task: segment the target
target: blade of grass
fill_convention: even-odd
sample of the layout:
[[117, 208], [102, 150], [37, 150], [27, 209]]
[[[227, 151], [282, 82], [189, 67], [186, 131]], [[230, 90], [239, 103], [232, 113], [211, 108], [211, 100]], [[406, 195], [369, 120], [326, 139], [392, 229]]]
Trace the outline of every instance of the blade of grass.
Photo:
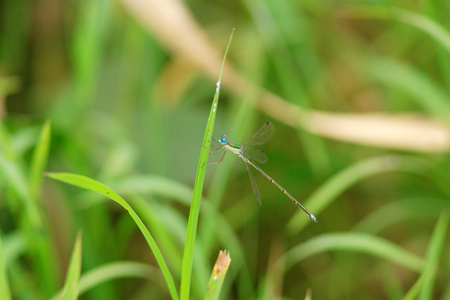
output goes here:
[[413, 220], [418, 221], [419, 219], [436, 218], [444, 210], [449, 206], [448, 199], [434, 198], [427, 198], [415, 198], [399, 199], [393, 202], [388, 203], [375, 210], [366, 216], [357, 224], [353, 227], [353, 231], [364, 232], [377, 233], [387, 229], [390, 226], [394, 224], [399, 224], [403, 222]]
[[8, 266], [13, 263], [17, 261], [26, 251], [26, 241], [23, 236], [19, 231], [15, 231], [7, 235], [2, 237], [3, 249], [2, 249], [5, 260]]
[[363, 5], [359, 7], [355, 5], [351, 12], [350, 16], [357, 18], [368, 18], [389, 19], [393, 19], [410, 25], [424, 32], [441, 44], [446, 51], [450, 52], [450, 34], [444, 27], [423, 15], [417, 14], [404, 9], [377, 5]]
[[437, 272], [435, 271], [436, 267], [430, 266], [428, 266], [416, 282], [402, 299], [405, 300], [412, 300], [416, 299], [425, 281], [429, 278], [433, 276], [433, 273]]
[[[171, 231], [177, 228], [179, 219], [175, 219], [176, 215], [170, 214], [167, 210], [171, 208], [155, 202], [158, 201], [147, 201], [142, 197], [133, 194], [128, 197], [130, 202], [146, 224], [151, 228], [155, 228], [153, 234], [158, 241], [159, 246], [166, 256], [170, 268], [171, 266], [175, 277], [179, 277], [179, 269], [173, 270], [180, 267], [182, 259], [180, 248], [180, 243], [178, 243], [178, 236], [174, 236]], [[182, 231], [183, 235], [184, 235], [186, 220], [182, 219], [182, 229], [177, 231]], [[165, 207], [167, 211], [163, 211]]]
[[9, 300], [11, 299], [11, 295], [9, 286], [9, 282], [6, 269], [6, 263], [5, 258], [3, 252], [3, 248], [1, 238], [0, 239], [0, 294], [3, 300]]
[[448, 102], [448, 97], [443, 89], [438, 86], [425, 74], [407, 65], [405, 65], [397, 61], [385, 58], [370, 57], [367, 62], [367, 71], [370, 77], [391, 88], [397, 89], [406, 93], [427, 111], [445, 121], [450, 122], [449, 118], [450, 112], [450, 106]]
[[413, 13], [404, 9], [398, 8], [391, 8], [394, 17], [398, 20], [415, 27], [421, 30], [426, 33], [433, 38], [439, 43], [450, 53], [450, 32], [444, 27], [423, 15]]
[[95, 286], [100, 284], [108, 280], [112, 280], [118, 278], [130, 277], [139, 278], [143, 279], [148, 280], [152, 274], [159, 274], [158, 269], [150, 265], [138, 262], [115, 262], [110, 264], [104, 265], [94, 269], [84, 274], [80, 280], [80, 294], [86, 292], [91, 289]]
[[0, 154], [6, 158], [10, 160], [15, 159], [15, 152], [12, 146], [12, 142], [10, 140], [10, 135], [6, 127], [3, 123], [4, 122], [0, 122]]
[[214, 267], [209, 281], [208, 286], [207, 292], [204, 299], [207, 300], [215, 300], [219, 299], [221, 289], [228, 269], [231, 261], [230, 255], [226, 250], [224, 251], [221, 250], [218, 257]]
[[[240, 243], [233, 242], [230, 238], [223, 238], [224, 234], [224, 225], [219, 225], [219, 220], [224, 212], [219, 212], [228, 183], [230, 181], [233, 168], [239, 161], [232, 159], [226, 159], [219, 166], [214, 168], [214, 174], [208, 185], [208, 202], [210, 209], [204, 210], [205, 214], [202, 217], [202, 225], [199, 229], [199, 233], [198, 240], [206, 257], [210, 257], [216, 253], [217, 245], [217, 241], [216, 228], [221, 228], [221, 239], [228, 249], [233, 252], [233, 262], [239, 272], [240, 279], [237, 287], [237, 299], [248, 299], [254, 294], [252, 281], [249, 268], [252, 264], [248, 258], [243, 256], [242, 245], [237, 248], [233, 246]], [[254, 128], [257, 111], [252, 103], [256, 103], [259, 98], [259, 93], [257, 87], [253, 86], [248, 88], [248, 92], [243, 97], [239, 97], [233, 102], [234, 106], [231, 109], [233, 117], [230, 123], [229, 135], [233, 136], [233, 140], [241, 140], [253, 133], [258, 128]], [[251, 34], [243, 39], [246, 44], [241, 46], [238, 56], [234, 56], [239, 66], [242, 61], [243, 71], [251, 77], [254, 83], [261, 83], [267, 71], [267, 66], [266, 61], [263, 56], [263, 51], [255, 40], [259, 39]], [[222, 288], [222, 292], [225, 296], [228, 289], [229, 290], [236, 273], [234, 272], [227, 275], [229, 279]], [[254, 206], [248, 210], [247, 217], [252, 217], [258, 210], [252, 210]], [[230, 233], [235, 232], [236, 228], [229, 228], [230, 224], [225, 223]], [[202, 295], [206, 288], [207, 282], [205, 282], [205, 288], [202, 287]], [[230, 220], [237, 219], [232, 217], [228, 219], [225, 215], [225, 219]], [[234, 241], [239, 240], [234, 234]], [[208, 266], [208, 274], [211, 267], [213, 266]], [[257, 255], [253, 255], [255, 260]]]
[[31, 191], [36, 196], [39, 192], [39, 188], [41, 184], [43, 171], [46, 165], [48, 157], [50, 144], [50, 132], [51, 128], [50, 125], [50, 121], [47, 121], [42, 128], [38, 143], [34, 151], [33, 156], [31, 163], [29, 185], [30, 183]]
[[[155, 195], [170, 199], [174, 199], [186, 206], [190, 205], [193, 188], [169, 178], [160, 176], [137, 175], [135, 176], [131, 176], [127, 178], [116, 181], [110, 185], [114, 185], [114, 189], [120, 194], [135, 193], [154, 196]], [[85, 195], [77, 197], [77, 205], [79, 209], [88, 209], [107, 200], [100, 196], [94, 195], [97, 197], [88, 197]]]
[[[113, 184], [116, 191], [120, 194], [129, 194], [136, 193], [150, 197], [161, 197], [171, 199], [185, 206], [189, 206], [192, 195], [192, 188], [171, 179], [159, 176], [136, 175], [136, 176], [117, 181]], [[249, 298], [253, 293], [252, 289], [250, 272], [248, 269], [248, 260], [244, 255], [244, 251], [234, 230], [224, 217], [213, 206], [211, 198], [207, 198], [208, 201], [202, 203], [201, 211], [206, 216], [214, 215], [214, 227], [221, 228], [221, 235], [218, 237], [221, 243], [228, 245], [229, 249], [233, 251], [234, 255], [233, 261], [239, 272], [228, 273], [228, 278], [235, 277], [237, 273], [246, 280], [245, 287], [247, 294], [239, 298]], [[152, 213], [158, 215], [161, 220], [164, 220], [164, 227], [169, 228], [169, 233], [177, 240], [183, 240], [186, 232], [185, 219], [181, 214], [162, 203], [152, 202]], [[196, 283], [194, 291], [198, 297], [204, 294], [207, 284], [207, 279], [204, 284], [199, 282], [208, 277], [209, 270], [203, 271], [207, 267], [203, 267], [202, 260], [197, 258], [194, 262], [195, 267], [202, 264], [201, 270], [198, 266], [193, 279]], [[93, 206], [108, 201], [99, 194], [94, 194], [88, 195], [89, 191], [76, 197], [77, 203], [81, 209], [86, 209]], [[209, 253], [204, 252], [204, 245], [202, 244], [203, 253], [200, 257], [209, 257]], [[230, 289], [229, 285], [226, 282], [221, 292]], [[203, 219], [201, 224], [205, 225], [206, 219]], [[131, 198], [129, 203], [135, 204]], [[138, 205], [134, 209], [139, 212]], [[145, 216], [142, 214], [142, 218], [145, 222]]]
[[77, 235], [76, 243], [75, 244], [71, 258], [71, 260], [67, 272], [66, 279], [63, 290], [62, 299], [65, 300], [75, 300], [78, 298], [79, 280], [81, 271], [82, 251], [82, 234], [80, 230]]
[[90, 178], [79, 175], [67, 173], [47, 173], [46, 175], [50, 178], [64, 182], [89, 190], [99, 193], [116, 202], [127, 210], [141, 231], [150, 247], [159, 265], [167, 283], [172, 299], [177, 300], [179, 299], [173, 278], [168, 268], [164, 258], [157, 244], [148, 230], [142, 221], [129, 204], [120, 196], [110, 188]]
[[190, 284], [191, 280], [192, 266], [198, 219], [203, 188], [206, 169], [206, 165], [208, 160], [210, 145], [217, 109], [220, 91], [220, 87], [225, 61], [232, 39], [235, 30], [233, 29], [225, 52], [216, 88], [206, 128], [197, 171], [189, 216], [186, 235], [186, 239], [183, 257], [181, 279], [181, 285], [180, 290], [181, 300], [185, 300], [189, 299]]
[[[448, 8], [448, 1], [428, 1], [424, 0], [426, 1], [422, 1], [421, 5], [423, 8], [422, 14], [440, 26], [444, 25], [444, 29], [444, 30], [448, 30], [448, 26], [445, 28], [445, 23], [448, 17], [448, 11], [442, 10], [442, 4], [447, 3]], [[440, 67], [442, 82], [445, 84], [447, 92], [450, 92], [450, 62], [446, 49], [437, 43], [436, 42], [432, 50], [435, 54], [436, 60], [436, 65]], [[450, 38], [450, 31], [448, 35]]]
[[436, 277], [436, 268], [438, 264], [444, 245], [446, 234], [447, 229], [449, 221], [449, 212], [447, 211], [442, 212], [434, 229], [426, 256], [426, 263], [431, 270], [429, 277], [424, 274], [423, 287], [420, 292], [419, 299], [422, 300], [433, 299], [433, 290]]
[[[392, 155], [386, 155], [363, 160], [351, 165], [333, 176], [312, 194], [304, 203], [307, 208], [316, 216], [336, 199], [338, 195], [354, 184], [371, 176], [385, 172], [403, 170], [401, 171], [417, 168], [421, 163], [411, 158]], [[303, 229], [306, 225], [310, 224], [309, 220], [301, 214], [295, 214], [288, 223], [287, 228], [291, 235], [296, 234]]]
[[[137, 262], [115, 262], [109, 264], [103, 265], [95, 268], [85, 273], [80, 277], [79, 284], [79, 296], [99, 285], [110, 280], [128, 277], [145, 279], [148, 280], [151, 275], [158, 270], [152, 266], [143, 263]], [[50, 300], [57, 300], [61, 299], [62, 291], [60, 291], [53, 296]]]
[[29, 248], [28, 249], [32, 255], [31, 261], [38, 275], [40, 284], [39, 288], [43, 290], [46, 297], [50, 296], [57, 287], [56, 274], [54, 271], [56, 268], [54, 259], [55, 259], [49, 233], [44, 225], [43, 219], [38, 202], [34, 199], [28, 182], [19, 162], [13, 161], [13, 157], [5, 158], [4, 153], [0, 152], [0, 174], [5, 180], [11, 192], [11, 197], [10, 205], [15, 206], [18, 198], [21, 202], [19, 207], [14, 207], [13, 211], [15, 211], [17, 218], [21, 219], [20, 224]]
[[3, 157], [0, 151], [0, 173], [21, 201], [24, 208], [24, 212], [29, 220], [32, 228], [40, 229], [42, 225], [42, 220], [40, 215], [39, 210], [35, 202], [30, 193], [27, 182], [24, 175], [17, 164]]
[[193, 189], [191, 187], [180, 182], [167, 177], [159, 176], [135, 175], [137, 176], [131, 176], [123, 180], [117, 181], [117, 190], [125, 192], [134, 192], [142, 194], [156, 195], [170, 199], [174, 198], [185, 205], [190, 205]]
[[[421, 258], [405, 250], [391, 242], [371, 234], [361, 233], [333, 233], [331, 234], [324, 234], [299, 245], [285, 254], [287, 256], [286, 263], [288, 269], [300, 261], [315, 254], [322, 253], [326, 251], [336, 250], [356, 252], [360, 252], [373, 255], [396, 263], [414, 271], [422, 271], [425, 265], [425, 261]], [[278, 260], [282, 261], [283, 257]]]

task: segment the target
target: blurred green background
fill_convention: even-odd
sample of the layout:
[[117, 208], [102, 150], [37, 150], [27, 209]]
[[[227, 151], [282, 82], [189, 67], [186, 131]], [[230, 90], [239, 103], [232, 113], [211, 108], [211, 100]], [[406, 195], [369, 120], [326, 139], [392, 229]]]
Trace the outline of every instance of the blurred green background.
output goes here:
[[[214, 262], [220, 249], [228, 249], [232, 260], [221, 294], [221, 299], [303, 299], [309, 288], [314, 299], [450, 299], [450, 242], [448, 234], [450, 199], [450, 132], [450, 4], [447, 0], [397, 1], [196, 1], [106, 0], [58, 1], [42, 0], [32, 1], [0, 0], [0, 234], [4, 257], [0, 269], [0, 292], [4, 281], [15, 299], [50, 299], [62, 288], [78, 229], [83, 230], [81, 299], [170, 299], [170, 294], [151, 251], [127, 211], [102, 196], [44, 178], [43, 171], [77, 173], [104, 183], [124, 197], [140, 216], [155, 239], [178, 286], [190, 204], [204, 132], [219, 72], [218, 65], [233, 26], [236, 30], [227, 60], [232, 71], [225, 74], [213, 137], [226, 133], [232, 142], [243, 143], [267, 120], [275, 124], [274, 137], [263, 147], [270, 161], [261, 167], [313, 213], [320, 223], [312, 223], [290, 200], [260, 174], [253, 172], [261, 192], [262, 206], [257, 206], [245, 166], [238, 157], [228, 154], [222, 164], [208, 166], [194, 258], [191, 299], [203, 299]], [[365, 116], [375, 116], [375, 129], [350, 140], [344, 137], [367, 127]], [[341, 127], [315, 118], [323, 111], [350, 123]], [[221, 158], [210, 155], [210, 162]]]

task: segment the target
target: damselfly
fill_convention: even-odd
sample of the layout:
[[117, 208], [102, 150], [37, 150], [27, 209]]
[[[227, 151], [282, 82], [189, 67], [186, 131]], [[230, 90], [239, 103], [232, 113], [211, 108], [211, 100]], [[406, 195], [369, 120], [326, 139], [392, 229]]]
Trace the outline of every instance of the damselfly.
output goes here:
[[220, 160], [216, 162], [209, 162], [209, 164], [217, 164], [222, 162], [227, 150], [239, 156], [243, 160], [248, 172], [254, 193], [260, 206], [261, 204], [261, 199], [257, 185], [253, 175], [248, 165], [250, 165], [256, 169], [260, 173], [276, 186], [290, 199], [307, 214], [312, 221], [318, 222], [314, 216], [288, 192], [258, 166], [254, 162], [254, 160], [260, 163], [266, 163], [268, 160], [266, 154], [261, 150], [246, 150], [246, 147], [253, 146], [260, 146], [266, 143], [271, 137], [273, 135], [274, 127], [271, 122], [266, 122], [253, 136], [246, 144], [240, 145], [236, 143], [232, 143], [227, 140], [227, 137], [224, 133], [218, 141], [220, 147], [214, 149], [213, 153], [217, 153], [224, 149], [223, 155]]

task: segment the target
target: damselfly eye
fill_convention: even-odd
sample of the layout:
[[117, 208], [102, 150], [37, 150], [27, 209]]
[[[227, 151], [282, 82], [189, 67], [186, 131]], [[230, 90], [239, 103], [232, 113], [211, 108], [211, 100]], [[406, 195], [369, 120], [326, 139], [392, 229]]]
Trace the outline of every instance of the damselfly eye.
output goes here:
[[219, 139], [219, 142], [222, 144], [226, 144], [227, 142], [227, 137], [224, 133], [221, 137], [221, 139]]

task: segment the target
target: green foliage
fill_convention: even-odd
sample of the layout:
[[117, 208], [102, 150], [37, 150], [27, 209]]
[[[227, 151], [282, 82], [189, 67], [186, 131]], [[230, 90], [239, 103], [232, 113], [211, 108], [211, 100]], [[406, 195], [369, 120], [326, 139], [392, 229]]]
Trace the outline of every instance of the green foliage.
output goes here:
[[6, 262], [5, 257], [3, 252], [3, 248], [1, 240], [0, 241], [0, 295], [1, 293], [3, 299], [7, 300], [11, 299], [11, 295], [10, 291], [9, 284], [8, 276], [6, 270]]
[[[450, 79], [450, 3], [444, 0], [400, 1], [360, 3], [345, 1], [267, 1], [247, 0], [226, 2], [188, 1], [82, 1], [43, 3], [5, 0], [0, 9], [0, 293], [4, 299], [114, 299], [203, 299], [212, 290], [216, 299], [303, 299], [386, 299], [450, 299], [448, 227], [449, 223]], [[220, 165], [206, 165], [221, 158], [208, 152], [212, 138], [225, 133], [230, 141], [242, 144], [267, 120], [275, 124], [274, 138], [263, 147], [270, 161], [261, 167], [321, 221], [315, 225], [276, 188], [255, 172], [263, 206], [258, 206], [245, 168], [239, 158], [228, 154]], [[391, 117], [418, 134], [395, 137], [405, 142], [403, 150], [385, 144], [368, 142], [374, 139], [389, 140], [398, 128], [383, 131], [376, 127], [351, 143], [332, 134], [319, 136], [316, 129], [326, 127], [326, 122], [313, 123], [315, 114], [364, 121], [366, 113]], [[219, 282], [211, 275], [219, 249], [227, 249], [233, 261]], [[237, 30], [217, 90], [211, 103], [229, 33], [234, 26]], [[327, 132], [352, 133], [361, 128], [345, 126], [345, 121]], [[423, 143], [424, 147], [408, 147], [407, 140]], [[43, 174], [69, 185], [47, 179]]]
[[110, 188], [94, 180], [84, 176], [66, 173], [50, 173], [46, 176], [64, 182], [89, 190], [97, 192], [114, 201], [120, 205], [130, 214], [137, 226], [141, 231], [150, 247], [164, 275], [170, 292], [173, 299], [178, 299], [178, 296], [173, 278], [168, 268], [165, 260], [157, 244], [148, 230], [130, 205], [120, 196]]
[[193, 259], [199, 217], [200, 207], [206, 171], [206, 167], [208, 160], [210, 145], [216, 117], [220, 92], [220, 86], [222, 82], [222, 75], [226, 57], [231, 43], [234, 31], [233, 28], [224, 56], [216, 89], [211, 107], [209, 116], [203, 141], [203, 146], [200, 155], [194, 187], [190, 212], [187, 226], [186, 239], [183, 256], [180, 293], [181, 300], [189, 299]]
[[82, 232], [78, 232], [76, 241], [67, 273], [61, 299], [66, 300], [73, 300], [78, 299], [79, 280], [81, 271], [82, 239]]

